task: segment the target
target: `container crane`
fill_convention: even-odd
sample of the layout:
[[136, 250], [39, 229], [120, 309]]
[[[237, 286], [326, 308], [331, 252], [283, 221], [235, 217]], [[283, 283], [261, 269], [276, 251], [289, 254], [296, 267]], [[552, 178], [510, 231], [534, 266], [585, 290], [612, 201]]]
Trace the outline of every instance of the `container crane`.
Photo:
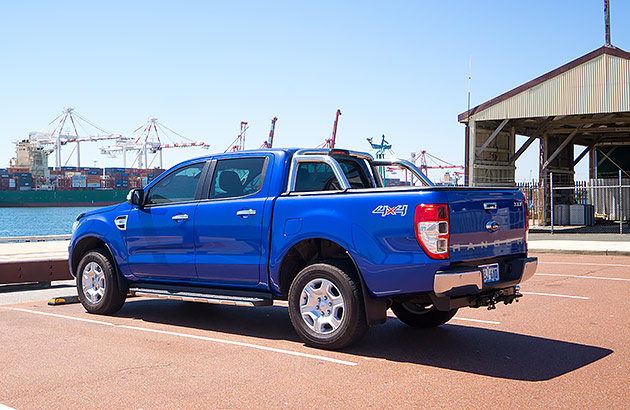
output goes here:
[[[419, 168], [424, 174], [428, 176], [428, 169], [456, 169], [463, 170], [464, 166], [459, 165], [455, 165], [449, 162], [439, 158], [429, 153], [425, 150], [422, 150], [418, 156], [415, 152], [411, 152], [411, 162], [415, 163], [420, 160]], [[461, 171], [455, 171], [454, 173], [456, 176], [456, 180], [459, 180], [458, 176], [461, 175]], [[433, 161], [436, 165], [428, 165], [427, 158]]]
[[[383, 133], [382, 139], [380, 144], [375, 144], [372, 137], [368, 138], [367, 139], [373, 149], [376, 150], [376, 159], [383, 159], [387, 151], [392, 151], [392, 144], [388, 143], [385, 139], [385, 135]], [[379, 167], [379, 174], [384, 181], [386, 177], [386, 169], [383, 167]]]
[[[49, 123], [49, 126], [56, 122], [57, 124], [52, 132], [35, 132], [29, 133], [29, 140], [25, 141], [17, 142], [17, 144], [27, 144], [35, 149], [50, 147], [47, 153], [55, 152], [55, 168], [59, 169], [63, 165], [61, 153], [61, 147], [69, 143], [77, 143], [65, 164], [71, 159], [72, 155], [76, 150], [77, 167], [81, 167], [80, 146], [80, 142], [90, 142], [106, 140], [115, 140], [124, 141], [128, 139], [119, 134], [113, 134], [94, 124], [79, 114], [72, 107], [66, 107], [60, 115]], [[83, 123], [87, 124], [93, 128], [104, 133], [90, 136], [79, 136], [77, 126], [85, 131], [85, 127]]]
[[[119, 153], [123, 153], [123, 167], [127, 168], [127, 151], [139, 151], [132, 164], [132, 168], [137, 161], [139, 168], [150, 167], [148, 154], [159, 154], [159, 167], [163, 169], [163, 163], [162, 150], [169, 148], [181, 148], [194, 147], [209, 148], [209, 145], [204, 142], [196, 142], [174, 131], [158, 121], [156, 117], [150, 117], [146, 123], [142, 125], [132, 132], [132, 135], [143, 129], [137, 138], [129, 138], [122, 141], [118, 141], [114, 146], [101, 147], [101, 153], [114, 157]], [[161, 140], [159, 131], [170, 139], [167, 133], [171, 133], [189, 142], [183, 143], [174, 142], [167, 144], [163, 144]]]
[[[416, 163], [419, 159], [420, 163], [419, 169], [426, 175], [429, 169], [464, 169], [464, 167], [456, 165], [432, 155], [425, 150], [421, 150], [419, 155], [416, 156], [413, 152], [411, 156], [411, 161]], [[433, 161], [436, 165], [427, 165], [427, 157]]]
[[271, 120], [271, 126], [269, 136], [267, 141], [264, 141], [262, 145], [261, 144], [261, 149], [268, 149], [273, 147], [273, 140], [275, 132], [275, 124], [278, 119], [279, 118], [275, 117]]
[[335, 120], [334, 120], [332, 136], [330, 139], [326, 139], [324, 143], [321, 145], [317, 148], [333, 149], [335, 148], [337, 127], [340, 114], [341, 116], [341, 112], [339, 108], [336, 113]]
[[385, 139], [385, 135], [383, 133], [382, 137], [381, 144], [377, 144], [373, 143], [373, 138], [367, 138], [367, 140], [370, 144], [372, 148], [373, 149], [377, 151], [376, 154], [376, 158], [379, 159], [383, 159], [386, 151], [391, 151], [392, 147], [392, 144], [388, 143]]
[[245, 133], [249, 127], [247, 122], [242, 121], [240, 127], [240, 132], [236, 138], [224, 152], [234, 152], [241, 151], [245, 149]]

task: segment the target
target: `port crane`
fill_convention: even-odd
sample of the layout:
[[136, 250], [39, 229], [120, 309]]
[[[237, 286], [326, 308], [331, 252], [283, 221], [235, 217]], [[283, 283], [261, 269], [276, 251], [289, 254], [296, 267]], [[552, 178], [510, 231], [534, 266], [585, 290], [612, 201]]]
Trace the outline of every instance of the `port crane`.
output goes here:
[[332, 137], [328, 139], [326, 139], [324, 143], [321, 145], [317, 148], [334, 149], [335, 147], [336, 139], [336, 135], [339, 116], [342, 114], [339, 108], [336, 112], [335, 118], [333, 126]]
[[279, 118], [275, 117], [271, 120], [271, 126], [269, 135], [267, 140], [263, 142], [263, 143], [260, 148], [263, 149], [268, 149], [273, 147], [273, 140], [275, 132], [275, 124], [278, 119]]
[[[126, 138], [119, 134], [113, 134], [94, 124], [79, 114], [71, 107], [66, 107], [59, 116], [51, 121], [48, 125], [56, 124], [52, 132], [30, 132], [28, 141], [17, 142], [18, 146], [26, 144], [32, 149], [44, 150], [48, 154], [55, 152], [55, 168], [59, 169], [62, 165], [66, 165], [74, 153], [76, 152], [77, 167], [81, 167], [80, 142], [90, 142], [108, 140], [116, 140], [120, 143], [126, 143], [130, 138]], [[62, 161], [61, 148], [69, 143], [76, 143], [65, 164]], [[84, 123], [97, 130], [103, 134], [87, 136], [80, 136], [77, 126], [84, 131], [86, 130]]]
[[[385, 140], [385, 136], [383, 133], [382, 138], [380, 144], [373, 143], [373, 137], [367, 138], [368, 143], [371, 145], [372, 149], [376, 150], [376, 159], [383, 159], [385, 156], [385, 152], [389, 151], [393, 153], [392, 148], [392, 144], [391, 144]], [[386, 169], [383, 167], [379, 167], [379, 174], [384, 181], [386, 174]]]
[[241, 151], [245, 149], [245, 134], [248, 128], [248, 122], [242, 121], [240, 125], [240, 132], [236, 138], [224, 152], [234, 152]]
[[[149, 117], [147, 122], [136, 129], [131, 133], [133, 135], [142, 130], [136, 138], [128, 138], [124, 140], [120, 140], [114, 145], [100, 148], [101, 153], [115, 158], [118, 153], [122, 153], [123, 157], [123, 167], [127, 168], [127, 152], [139, 151], [132, 164], [132, 168], [138, 161], [138, 168], [150, 167], [156, 157], [149, 163], [148, 155], [151, 154], [159, 155], [159, 167], [163, 169], [163, 163], [162, 150], [170, 148], [183, 148], [194, 147], [209, 148], [209, 145], [204, 142], [196, 142], [174, 131], [158, 121], [156, 117]], [[189, 142], [182, 143], [174, 142], [166, 144], [162, 143], [160, 137], [160, 133], [172, 140], [168, 135], [169, 133], [173, 134]]]
[[[414, 152], [411, 153], [411, 162], [416, 163], [419, 161], [419, 168], [424, 174], [428, 176], [428, 169], [458, 169], [461, 171], [453, 171], [456, 177], [456, 181], [460, 178], [463, 173], [464, 166], [459, 165], [455, 165], [449, 162], [439, 158], [429, 153], [425, 150], [421, 150], [419, 156]], [[435, 165], [428, 165], [427, 159], [432, 160]]]

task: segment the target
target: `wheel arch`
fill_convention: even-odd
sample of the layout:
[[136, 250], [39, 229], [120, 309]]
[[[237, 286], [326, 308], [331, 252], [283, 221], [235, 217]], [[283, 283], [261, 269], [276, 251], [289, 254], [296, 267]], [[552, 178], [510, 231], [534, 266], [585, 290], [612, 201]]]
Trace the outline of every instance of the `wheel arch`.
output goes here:
[[99, 249], [103, 249], [112, 266], [113, 267], [116, 279], [116, 283], [121, 293], [127, 293], [128, 289], [127, 282], [122, 277], [115, 257], [108, 243], [102, 239], [95, 236], [87, 236], [79, 240], [74, 246], [70, 258], [71, 274], [76, 278], [78, 273], [77, 270], [80, 262], [86, 253], [92, 250]]
[[108, 244], [100, 238], [93, 236], [88, 236], [79, 240], [74, 246], [72, 251], [70, 264], [71, 268], [71, 274], [76, 278], [79, 263], [85, 254], [91, 250], [102, 248], [106, 250], [107, 256], [118, 273], [118, 268], [111, 250]]
[[369, 325], [384, 323], [386, 319], [387, 301], [382, 298], [376, 298], [371, 295], [362, 276], [359, 266], [346, 248], [333, 240], [322, 238], [311, 238], [301, 240], [295, 244], [284, 254], [278, 270], [278, 285], [283, 296], [288, 295], [289, 287], [299, 272], [307, 266], [315, 263], [336, 261], [335, 265], [347, 265], [351, 271], [345, 273], [359, 281], [366, 313], [366, 318]]

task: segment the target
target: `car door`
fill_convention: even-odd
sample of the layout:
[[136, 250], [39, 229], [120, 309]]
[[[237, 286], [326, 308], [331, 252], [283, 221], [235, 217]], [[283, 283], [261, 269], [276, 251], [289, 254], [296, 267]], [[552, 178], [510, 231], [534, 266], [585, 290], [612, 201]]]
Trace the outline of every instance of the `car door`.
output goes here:
[[127, 221], [127, 237], [128, 265], [133, 275], [142, 278], [173, 279], [196, 279], [194, 232], [194, 220], [204, 174], [207, 173], [207, 165], [205, 161], [186, 165], [177, 168], [161, 179], [145, 193], [144, 206], [130, 211]]
[[199, 203], [195, 220], [196, 267], [199, 279], [211, 282], [226, 282], [242, 284], [257, 284], [260, 279], [260, 268], [263, 245], [264, 206], [267, 199], [268, 183], [265, 184], [266, 169], [271, 169], [272, 156], [244, 157], [220, 159], [216, 162], [208, 191], [208, 199]]

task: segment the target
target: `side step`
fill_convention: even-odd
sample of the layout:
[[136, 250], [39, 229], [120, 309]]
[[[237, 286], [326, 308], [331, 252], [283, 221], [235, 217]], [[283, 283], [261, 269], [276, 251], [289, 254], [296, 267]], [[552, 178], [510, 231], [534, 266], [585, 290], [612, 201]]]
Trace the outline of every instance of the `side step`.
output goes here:
[[270, 294], [254, 292], [237, 292], [239, 291], [226, 292], [225, 290], [213, 289], [177, 287], [170, 287], [166, 288], [149, 285], [140, 287], [130, 287], [130, 293], [135, 296], [149, 297], [176, 300], [198, 302], [227, 305], [252, 307], [261, 306], [268, 306], [274, 304]]

